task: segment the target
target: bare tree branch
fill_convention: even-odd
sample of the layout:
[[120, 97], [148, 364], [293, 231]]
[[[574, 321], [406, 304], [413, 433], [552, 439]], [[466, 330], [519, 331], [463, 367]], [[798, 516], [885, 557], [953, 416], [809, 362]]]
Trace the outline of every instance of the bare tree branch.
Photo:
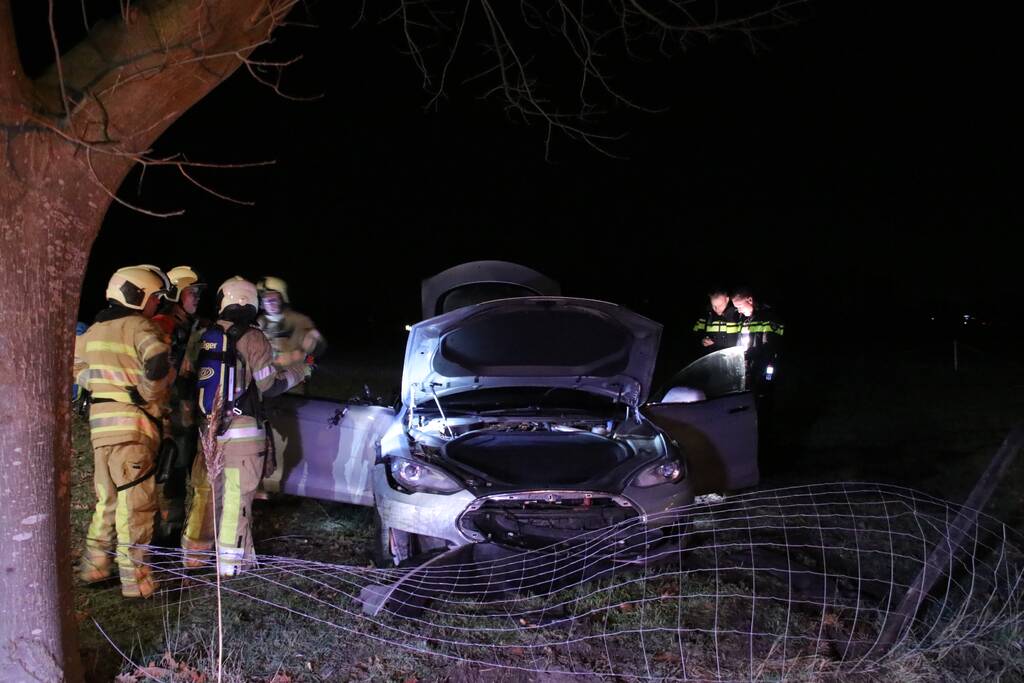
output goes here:
[[88, 144], [92, 150], [125, 157], [126, 164], [142, 158], [155, 139], [187, 108], [241, 66], [255, 48], [268, 42], [271, 31], [281, 22], [296, 0], [150, 0], [146, 2], [123, 2], [121, 18], [99, 22], [92, 29], [88, 38], [64, 55], [62, 72], [56, 65], [36, 82], [46, 102], [56, 104], [63, 85], [72, 109], [64, 130], [66, 139]]
[[54, 24], [54, 0], [47, 0], [48, 4], [48, 23], [55, 62], [55, 66], [58, 76], [58, 81], [60, 85], [61, 105], [61, 110], [66, 117], [70, 112], [69, 104], [65, 87], [63, 74], [62, 63], [58, 39]]
[[[113, 193], [131, 166], [175, 166], [184, 178], [203, 191], [236, 203], [248, 204], [215, 191], [187, 172], [189, 167], [238, 168], [272, 163], [227, 164], [197, 163], [174, 157], [156, 158], [149, 149], [158, 136], [187, 109], [243, 64], [257, 80], [286, 97], [281, 88], [281, 71], [296, 60], [275, 61], [250, 59], [253, 50], [270, 42], [271, 32], [280, 25], [298, 0], [121, 0], [119, 16], [92, 25], [86, 38], [62, 56], [58, 51], [52, 16], [54, 0], [48, 0], [55, 64], [34, 83], [24, 81], [38, 103], [27, 118], [35, 127], [52, 132], [83, 154], [86, 165], [85, 178], [94, 182], [108, 198], [152, 216], [179, 215], [145, 210], [118, 199]], [[7, 41], [0, 22], [0, 60], [17, 65], [16, 75], [21, 73], [11, 29]], [[0, 0], [0, 18], [9, 28], [10, 0]], [[276, 78], [266, 75], [267, 70], [277, 71]]]
[[[686, 49], [694, 39], [710, 40], [720, 34], [734, 34], [748, 42], [752, 49], [759, 47], [755, 34], [795, 23], [792, 10], [807, 3], [802, 0], [732, 0], [557, 0], [553, 2], [465, 0], [452, 27], [440, 20], [435, 6], [453, 4], [448, 0], [397, 0], [395, 9], [382, 19], [400, 21], [408, 50], [430, 96], [427, 106], [435, 106], [442, 97], [458, 62], [473, 64], [474, 73], [460, 81], [489, 81], [484, 95], [502, 100], [507, 111], [529, 121], [542, 122], [547, 128], [545, 147], [549, 147], [555, 131], [607, 152], [603, 142], [619, 137], [595, 135], [594, 119], [601, 114], [602, 102], [653, 113], [660, 109], [639, 104], [634, 93], [623, 90], [635, 81], [629, 74], [638, 67], [644, 53], [668, 55], [673, 51]], [[440, 46], [440, 56], [435, 55], [423, 33], [429, 33], [429, 43]], [[564, 87], [575, 71], [574, 87]], [[475, 35], [476, 53], [470, 46]], [[475, 4], [481, 12], [470, 11]]]

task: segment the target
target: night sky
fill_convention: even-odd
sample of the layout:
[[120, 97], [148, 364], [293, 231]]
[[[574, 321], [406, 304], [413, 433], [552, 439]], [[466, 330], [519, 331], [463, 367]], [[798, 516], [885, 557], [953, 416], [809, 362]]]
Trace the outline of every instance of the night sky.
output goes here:
[[187, 209], [183, 218], [154, 219], [114, 205], [93, 248], [82, 297], [82, 317], [89, 320], [102, 303], [102, 289], [113, 267], [141, 262], [194, 265], [215, 285], [230, 275], [277, 275], [288, 281], [295, 306], [312, 316], [340, 350], [404, 343], [403, 324], [417, 320], [419, 280], [466, 259], [495, 258], [524, 262], [561, 281], [566, 293], [621, 302], [679, 331], [691, 325], [710, 283], [753, 285], [784, 314], [793, 344], [912, 332], [933, 312], [979, 314], [995, 321], [1014, 317], [1006, 301], [1020, 295], [1019, 247], [1020, 117], [1014, 35], [1010, 20], [967, 7], [957, 14], [901, 3], [813, 2], [801, 10], [798, 25], [762, 34], [756, 51], [741, 39], [695, 41], [684, 54], [607, 68], [640, 103], [668, 109], [654, 115], [614, 106], [595, 131], [626, 137], [608, 145], [615, 159], [557, 135], [545, 160], [545, 128], [509, 119], [498, 101], [480, 100], [481, 86], [454, 81], [438, 109], [424, 110], [430, 97], [404, 46], [399, 24], [370, 21], [351, 29], [356, 10], [321, 1], [308, 8], [319, 29], [285, 28], [269, 56], [304, 55], [286, 76], [284, 89], [296, 95], [324, 94], [314, 103], [283, 100], [241, 71], [180, 119], [159, 143], [157, 151], [228, 163], [275, 159], [268, 168], [199, 172], [201, 180], [223, 193], [257, 202], [255, 207], [237, 206], [206, 195], [172, 171], [148, 170], [140, 195], [137, 174], [128, 178], [120, 196], [153, 210]]

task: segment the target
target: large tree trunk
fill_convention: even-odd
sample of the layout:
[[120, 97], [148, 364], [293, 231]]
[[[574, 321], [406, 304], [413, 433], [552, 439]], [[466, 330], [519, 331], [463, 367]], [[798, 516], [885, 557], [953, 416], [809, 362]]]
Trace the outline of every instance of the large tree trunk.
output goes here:
[[[69, 476], [70, 472], [69, 409], [72, 340], [80, 287], [89, 247], [107, 204], [107, 196], [95, 192], [91, 207], [68, 206], [57, 193], [45, 192], [42, 178], [18, 179], [9, 168], [0, 170], [0, 284], [0, 497], [0, 604], [2, 643], [0, 654], [0, 680], [56, 681], [79, 678], [75, 648], [76, 624], [72, 614], [69, 539]], [[55, 172], [46, 179], [58, 187], [72, 181]], [[41, 156], [53, 153], [45, 148], [32, 150]], [[11, 196], [12, 189], [26, 193], [18, 199]]]
[[126, 21], [108, 21], [94, 27], [87, 41], [65, 54], [60, 65], [33, 83], [24, 76], [13, 37], [9, 0], [0, 0], [0, 500], [0, 680], [60, 681], [81, 679], [71, 598], [69, 481], [70, 473], [69, 412], [73, 331], [87, 256], [115, 191], [144, 151], [179, 116], [234, 71], [253, 48], [265, 40], [291, 5], [291, 0], [154, 0], [131, 3]]

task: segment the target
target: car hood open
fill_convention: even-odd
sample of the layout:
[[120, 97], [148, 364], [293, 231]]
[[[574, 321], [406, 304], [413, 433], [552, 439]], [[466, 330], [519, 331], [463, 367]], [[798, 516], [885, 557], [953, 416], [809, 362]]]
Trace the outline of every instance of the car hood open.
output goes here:
[[451, 394], [493, 387], [563, 387], [583, 390], [637, 406], [647, 399], [663, 326], [629, 310], [607, 302], [565, 297], [520, 297], [472, 305], [417, 323], [410, 328], [403, 373], [402, 400], [405, 405], [418, 405]]

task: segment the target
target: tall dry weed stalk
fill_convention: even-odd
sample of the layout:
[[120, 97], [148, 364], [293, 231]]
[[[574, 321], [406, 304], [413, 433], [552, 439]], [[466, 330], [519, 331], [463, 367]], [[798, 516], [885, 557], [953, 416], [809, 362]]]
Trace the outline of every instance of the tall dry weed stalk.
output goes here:
[[217, 621], [218, 646], [217, 651], [217, 682], [222, 681], [223, 641], [222, 609], [221, 598], [221, 577], [219, 543], [219, 518], [217, 504], [217, 482], [224, 469], [224, 458], [223, 451], [217, 437], [223, 412], [224, 401], [221, 389], [218, 386], [205, 431], [201, 433], [201, 441], [211, 494], [216, 575]]

